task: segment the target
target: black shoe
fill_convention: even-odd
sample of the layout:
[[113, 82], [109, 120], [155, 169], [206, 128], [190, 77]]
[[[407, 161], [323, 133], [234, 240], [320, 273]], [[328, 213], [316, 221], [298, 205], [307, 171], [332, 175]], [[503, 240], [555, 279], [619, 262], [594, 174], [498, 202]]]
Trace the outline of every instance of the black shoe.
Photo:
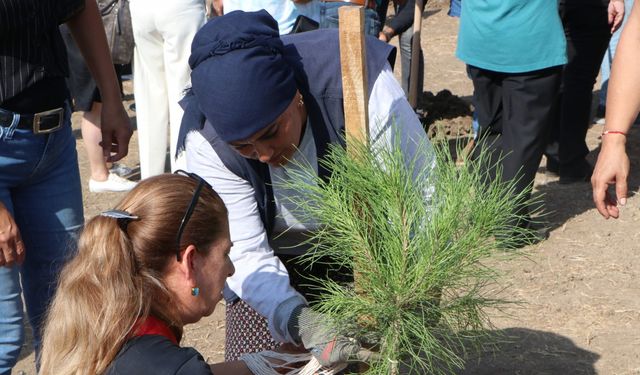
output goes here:
[[590, 163], [585, 160], [583, 160], [578, 163], [573, 165], [567, 166], [562, 166], [560, 171], [560, 175], [559, 184], [569, 184], [579, 182], [586, 182], [590, 181], [593, 172], [593, 168]]

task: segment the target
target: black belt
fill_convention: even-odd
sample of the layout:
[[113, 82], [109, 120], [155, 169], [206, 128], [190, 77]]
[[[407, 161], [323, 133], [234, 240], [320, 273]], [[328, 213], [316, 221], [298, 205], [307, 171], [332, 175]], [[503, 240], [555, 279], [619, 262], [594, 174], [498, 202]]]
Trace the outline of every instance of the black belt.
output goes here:
[[[30, 130], [35, 134], [44, 134], [53, 132], [61, 128], [64, 121], [64, 109], [63, 107], [33, 114], [19, 114], [20, 118], [16, 128], [26, 130]], [[0, 126], [6, 127], [10, 126], [16, 113], [6, 110], [0, 109]]]

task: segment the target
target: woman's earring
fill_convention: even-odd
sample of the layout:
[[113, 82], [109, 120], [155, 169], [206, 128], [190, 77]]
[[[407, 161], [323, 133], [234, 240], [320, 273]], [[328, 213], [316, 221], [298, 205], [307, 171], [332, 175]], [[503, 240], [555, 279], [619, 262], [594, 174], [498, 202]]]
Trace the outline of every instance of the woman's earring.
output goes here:
[[194, 287], [192, 288], [191, 289], [191, 295], [197, 297], [199, 294], [199, 289], [198, 287]]
[[298, 105], [301, 106], [305, 105], [304, 104], [304, 101], [302, 96], [303, 95], [299, 94], [299, 101]]

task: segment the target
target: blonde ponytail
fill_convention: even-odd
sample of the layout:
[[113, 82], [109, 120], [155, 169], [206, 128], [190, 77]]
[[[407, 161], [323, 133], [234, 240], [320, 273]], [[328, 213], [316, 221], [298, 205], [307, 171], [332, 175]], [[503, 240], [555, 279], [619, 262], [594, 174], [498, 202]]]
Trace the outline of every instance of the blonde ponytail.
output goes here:
[[[43, 338], [40, 375], [88, 374], [103, 374], [130, 336], [137, 321], [151, 314], [163, 320], [181, 337], [182, 325], [170, 292], [165, 287], [162, 276], [167, 264], [175, 258], [175, 236], [180, 220], [175, 213], [185, 210], [195, 186], [193, 179], [175, 175], [162, 175], [142, 181], [117, 207], [140, 217], [123, 227], [114, 218], [97, 216], [87, 222], [78, 242], [78, 254], [62, 269], [57, 291], [47, 316]], [[210, 190], [201, 194], [199, 203], [183, 235], [183, 242], [204, 245], [212, 243], [221, 233], [215, 229], [226, 225], [226, 209], [216, 193]]]

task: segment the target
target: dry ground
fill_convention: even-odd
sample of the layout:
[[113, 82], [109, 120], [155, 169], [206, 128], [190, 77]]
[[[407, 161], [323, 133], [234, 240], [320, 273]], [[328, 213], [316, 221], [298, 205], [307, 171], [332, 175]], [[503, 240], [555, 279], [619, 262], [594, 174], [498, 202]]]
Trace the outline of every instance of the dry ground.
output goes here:
[[[546, 175], [542, 165], [536, 180], [536, 191], [543, 196], [548, 213], [546, 219], [551, 230], [550, 239], [525, 249], [525, 256], [497, 266], [506, 272], [505, 282], [511, 284], [506, 296], [522, 303], [492, 318], [496, 332], [504, 336], [497, 350], [478, 354], [468, 361], [465, 374], [538, 374], [561, 375], [569, 374], [640, 375], [640, 255], [638, 251], [640, 240], [640, 198], [632, 196], [623, 210], [621, 219], [606, 221], [599, 216], [592, 205], [589, 184], [559, 185], [557, 179]], [[473, 90], [461, 62], [454, 57], [458, 21], [446, 15], [446, 3], [429, 4], [424, 20], [422, 32], [426, 63], [425, 90], [436, 93], [446, 89], [467, 102]], [[194, 346], [210, 361], [220, 361], [223, 357], [224, 323], [224, 306], [219, 306], [214, 315], [187, 329], [185, 344]], [[87, 191], [88, 168], [84, 155], [83, 143], [78, 131], [78, 148], [83, 178], [86, 216], [90, 217], [101, 210], [111, 207], [122, 196], [118, 194], [92, 194]], [[445, 110], [443, 116], [432, 116], [437, 109], [430, 107], [431, 115], [428, 120], [444, 127], [468, 129], [470, 122], [469, 112]], [[633, 130], [629, 137], [630, 155], [632, 162], [631, 192], [636, 192], [640, 184], [638, 162], [640, 154], [640, 133]], [[26, 345], [16, 373], [34, 374], [32, 350]], [[596, 125], [589, 131], [588, 141], [592, 151], [590, 158], [593, 162], [598, 151], [601, 125]], [[134, 135], [130, 156], [124, 162], [131, 166], [137, 166], [137, 143]], [[448, 100], [459, 108], [460, 101], [455, 97]], [[79, 127], [76, 115], [74, 127]]]

